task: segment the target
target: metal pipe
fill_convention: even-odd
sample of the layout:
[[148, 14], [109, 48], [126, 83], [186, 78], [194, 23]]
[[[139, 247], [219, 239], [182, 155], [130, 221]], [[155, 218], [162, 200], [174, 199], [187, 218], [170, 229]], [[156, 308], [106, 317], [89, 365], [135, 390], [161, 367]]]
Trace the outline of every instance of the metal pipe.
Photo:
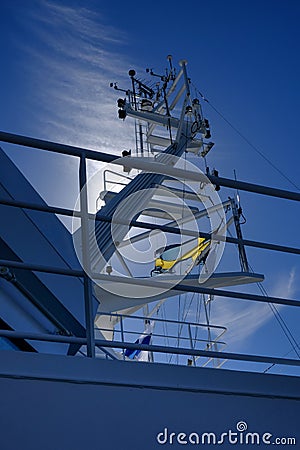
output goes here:
[[90, 150], [84, 148], [57, 143], [16, 134], [0, 131], [0, 141], [14, 144], [37, 149], [44, 150], [66, 155], [79, 157], [84, 156], [90, 159], [109, 163], [119, 158], [119, 157], [114, 155], [108, 154], [101, 152]]
[[[273, 303], [292, 306], [300, 307], [300, 301], [275, 297], [268, 297], [245, 293], [241, 293], [232, 291], [227, 291], [218, 289], [206, 288], [200, 286], [188, 286], [180, 283], [175, 286], [170, 286], [170, 284], [164, 281], [163, 282], [155, 281], [154, 278], [145, 279], [132, 278], [117, 276], [107, 275], [96, 273], [90, 273], [91, 277], [95, 280], [99, 280], [127, 284], [135, 284], [141, 286], [145, 286], [156, 287], [160, 289], [163, 288], [167, 290], [190, 292], [194, 292], [203, 294], [214, 295], [220, 297], [224, 297], [256, 301], [266, 303]], [[1, 259], [0, 262], [0, 266], [11, 267], [16, 267], [36, 271], [46, 272], [72, 276], [84, 276], [84, 271], [68, 270], [64, 269], [38, 265], [21, 263], [16, 261], [5, 260]], [[178, 294], [175, 293], [174, 296]]]
[[[192, 334], [191, 329], [191, 327], [189, 323], [188, 324], [188, 329], [189, 337], [190, 345], [192, 350], [194, 349], [193, 342]], [[196, 363], [195, 356], [193, 356], [193, 361], [194, 367]], [[183, 338], [181, 337], [180, 337], [181, 339]]]
[[59, 315], [55, 314], [47, 308], [43, 306], [40, 302], [22, 283], [18, 281], [18, 279], [13, 276], [11, 279], [5, 278], [14, 286], [33, 304], [51, 323], [55, 325], [60, 332], [69, 335], [70, 331], [64, 324], [60, 319]]
[[[187, 207], [183, 204], [173, 202], [169, 202], [162, 200], [158, 200], [151, 198], [145, 210], [142, 211], [141, 215], [153, 216], [157, 217], [155, 214], [158, 214], [158, 217], [168, 218], [173, 214], [182, 214], [183, 211], [188, 209], [194, 214], [196, 219], [196, 213], [199, 212], [198, 208], [193, 206]], [[117, 192], [112, 191], [108, 191], [104, 194], [103, 199], [106, 203], [108, 202], [117, 195]], [[190, 222], [191, 220], [191, 214], [188, 215]], [[178, 222], [174, 221], [175, 225]], [[161, 195], [159, 191], [159, 196]], [[208, 214], [206, 211], [206, 215]]]
[[170, 106], [170, 110], [172, 111], [178, 102], [180, 98], [183, 94], [185, 90], [185, 85], [183, 85], [172, 102]]
[[[59, 215], [67, 216], [71, 216], [81, 217], [82, 215], [80, 211], [58, 207], [55, 207], [49, 206], [45, 204], [41, 204], [29, 202], [20, 201], [13, 199], [0, 199], [0, 204], [2, 204], [8, 206], [19, 207], [24, 209], [28, 209], [38, 211], [51, 213]], [[94, 215], [90, 214], [90, 218], [94, 218]]]
[[181, 60], [179, 63], [182, 68], [185, 82], [187, 96], [189, 97], [190, 95], [189, 78], [188, 80], [187, 72], [186, 68], [187, 62], [186, 60]]
[[[134, 316], [127, 314], [123, 314], [107, 312], [103, 312], [99, 311], [96, 315], [96, 317], [99, 316], [103, 315], [116, 317], [125, 318], [130, 318], [136, 320], [145, 320], [145, 316]], [[160, 322], [176, 324], [185, 324], [188, 322], [182, 321], [155, 317], [155, 318], [150, 319], [155, 322]], [[207, 328], [207, 324], [196, 322], [189, 321], [188, 323], [193, 326], [198, 327], [202, 327]], [[222, 335], [226, 330], [227, 332], [227, 328], [223, 326], [217, 325], [213, 325], [209, 324], [210, 327], [214, 329], [218, 329], [222, 330]], [[150, 317], [151, 313], [146, 317], [146, 318]]]
[[[184, 217], [167, 223], [165, 226], [172, 227], [175, 225], [178, 227], [187, 223], [193, 220], [197, 220], [203, 217], [207, 216], [211, 213], [219, 210], [221, 205], [216, 205], [203, 210], [197, 212], [192, 216]], [[121, 242], [118, 248], [121, 248], [128, 245], [132, 245], [132, 244], [140, 241], [149, 237], [150, 231], [142, 233], [132, 236], [131, 238]], [[222, 208], [230, 204], [230, 200], [222, 203]], [[151, 235], [154, 236], [160, 232], [158, 228], [157, 230], [152, 231]], [[195, 233], [194, 236], [199, 238], [199, 234]], [[184, 235], [186, 231], [182, 230], [182, 234]]]
[[[154, 230], [159, 230], [167, 233], [171, 233], [181, 235], [181, 234], [193, 237], [202, 237], [206, 239], [211, 239], [223, 241], [235, 244], [241, 244], [249, 246], [271, 250], [279, 251], [287, 253], [300, 254], [300, 249], [298, 248], [291, 247], [274, 244], [248, 240], [241, 240], [237, 238], [220, 236], [216, 234], [213, 235], [209, 233], [201, 232], [196, 232], [192, 230], [181, 230], [177, 228], [166, 225], [158, 225], [145, 222], [135, 221], [131, 221], [130, 225], [134, 227], [147, 229]], [[112, 219], [104, 215], [98, 214], [96, 220], [111, 222]], [[123, 223], [119, 217], [116, 221], [116, 223]], [[128, 225], [128, 222], [124, 221], [124, 225]], [[134, 243], [134, 236], [132, 240]], [[119, 247], [122, 247], [121, 243]]]
[[[73, 146], [66, 145], [19, 135], [0, 131], [0, 141], [6, 142], [42, 150], [46, 150], [62, 154], [79, 157], [83, 155], [88, 159], [121, 165], [124, 165], [124, 159], [114, 155]], [[256, 184], [207, 175], [207, 177], [213, 184], [260, 194], [270, 196], [297, 201], [300, 201], [300, 193], [274, 188]], [[163, 164], [158, 163], [142, 161], [142, 158], [127, 157], [125, 166], [142, 170], [146, 170], [158, 173], [163, 173], [171, 176], [201, 182], [204, 176], [196, 172], [186, 171], [182, 169], [170, 168]], [[143, 160], [148, 159], [143, 157]]]
[[84, 277], [84, 271], [82, 270], [67, 269], [63, 268], [44, 265], [32, 264], [9, 260], [5, 260], [1, 259], [0, 262], [0, 266], [16, 268], [29, 270], [46, 273], [50, 273], [59, 275], [63, 275], [77, 277]]
[[[209, 175], [205, 175], [199, 171], [199, 172], [181, 169], [165, 165], [157, 162], [153, 162], [150, 158], [136, 158], [132, 157], [126, 159], [126, 166], [129, 167], [135, 168], [153, 173], [158, 173], [167, 175], [174, 178], [193, 181], [201, 183], [202, 182], [207, 183], [207, 178], [213, 185], [217, 185], [231, 188], [265, 195], [280, 198], [292, 200], [296, 201], [300, 201], [300, 193], [275, 188], [271, 188], [266, 186], [235, 180]], [[123, 166], [124, 161], [117, 161], [112, 162]]]
[[[210, 341], [212, 344], [216, 344], [227, 345], [226, 342], [221, 341], [217, 340], [212, 340]], [[133, 336], [140, 336], [142, 332], [132, 331], [128, 331], [128, 335], [129, 334]], [[155, 333], [151, 333], [153, 337], [160, 337], [165, 338], [166, 334]], [[111, 328], [100, 327], [96, 329], [102, 332], [105, 331], [111, 331]], [[206, 343], [209, 341], [206, 339], [195, 338], [195, 342], [202, 342]], [[167, 337], [170, 339], [178, 339], [178, 335], [176, 335], [168, 334]], [[185, 341], [189, 340], [190, 342], [190, 337], [180, 336], [180, 340]], [[118, 334], [122, 334], [120, 330], [114, 330], [115, 334], [120, 333]], [[120, 341], [124, 342], [124, 339]], [[193, 346], [190, 347], [193, 348]], [[187, 324], [189, 323], [184, 323]]]
[[[201, 357], [227, 359], [252, 362], [267, 363], [296, 366], [300, 366], [300, 359], [290, 359], [265, 356], [253, 355], [234, 353], [211, 351], [172, 347], [167, 347], [155, 345], [138, 344], [129, 342], [124, 342], [100, 340], [96, 339], [95, 344], [101, 347], [115, 348], [150, 351], [161, 353], [171, 353], [180, 355], [203, 356]], [[7, 330], [0, 330], [0, 336], [10, 338], [18, 338], [30, 340], [64, 343], [71, 343], [83, 345], [86, 345], [87, 341], [85, 338], [81, 338], [70, 336], [65, 336], [31, 333], [25, 333]]]
[[[236, 232], [237, 238], [238, 238], [240, 242], [243, 240], [242, 231], [240, 221], [240, 214], [238, 211], [238, 206], [235, 200], [231, 198], [231, 206]], [[244, 244], [240, 243], [238, 245], [239, 257], [241, 266], [241, 270], [245, 272], [249, 272], [249, 266], [245, 249]]]
[[[123, 344], [124, 342], [124, 333], [123, 320], [122, 315], [120, 320], [121, 336], [121, 340]], [[125, 352], [123, 352], [123, 360], [125, 360]]]
[[[80, 211], [74, 211], [69, 209], [37, 204], [9, 199], [0, 199], [0, 204], [27, 209], [37, 210], [37, 211], [53, 213], [59, 215], [81, 217], [82, 215]], [[237, 244], [241, 244], [252, 247], [294, 254], [300, 254], [300, 249], [298, 248], [251, 240], [234, 238], [235, 237], [226, 237], [220, 236], [220, 240], [224, 240], [229, 243]], [[131, 221], [130, 226], [151, 230], [159, 230], [167, 233], [188, 235], [194, 237], [203, 237], [208, 240], [212, 237], [210, 233], [198, 232], [200, 233], [190, 230], [180, 230], [177, 228], [166, 225], [155, 225], [147, 222]], [[99, 214], [96, 216], [93, 214], [88, 214], [89, 219], [98, 221], [111, 222], [112, 218]], [[195, 215], [195, 218], [199, 218], [205, 211], [201, 211]], [[135, 243], [135, 237], [133, 236], [130, 241]], [[214, 239], [219, 239], [218, 235], [214, 235]], [[121, 223], [121, 219], [113, 219]], [[121, 242], [120, 244], [120, 248], [124, 246]], [[128, 221], [123, 223], [128, 225]]]
[[[81, 220], [82, 257], [83, 265], [90, 272], [90, 260], [88, 248], [89, 236], [89, 227], [87, 213], [88, 215], [88, 206], [87, 189], [86, 185], [87, 179], [86, 160], [84, 156], [81, 156], [80, 161], [79, 174], [80, 196], [80, 210], [82, 215]], [[87, 346], [87, 357], [95, 357], [95, 345], [93, 304], [92, 281], [85, 271], [83, 276], [84, 288], [85, 321], [86, 326]]]
[[[180, 80], [183, 73], [183, 70], [181, 69], [176, 78], [169, 89], [166, 95], [167, 98], [174, 92]], [[164, 108], [165, 102], [163, 99], [154, 109], [153, 107], [153, 112], [159, 112], [163, 110]], [[150, 125], [150, 131], [148, 132], [152, 133], [151, 127]]]
[[207, 175], [207, 177], [211, 182], [213, 184], [249, 192], [256, 193], [268, 196], [297, 201], [300, 201], [300, 193], [269, 187], [241, 181]]

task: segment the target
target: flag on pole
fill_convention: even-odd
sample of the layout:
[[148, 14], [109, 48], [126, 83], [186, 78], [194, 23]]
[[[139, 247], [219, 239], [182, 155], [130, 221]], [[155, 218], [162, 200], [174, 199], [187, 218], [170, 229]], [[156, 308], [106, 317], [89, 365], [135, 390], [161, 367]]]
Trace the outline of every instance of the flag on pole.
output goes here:
[[[125, 356], [131, 359], [135, 359], [141, 361], [147, 361], [149, 360], [148, 356], [149, 352], [147, 351], [142, 350], [138, 349], [125, 349]], [[153, 328], [153, 324], [149, 320], [146, 324], [145, 331], [139, 337], [135, 342], [137, 344], [143, 344], [150, 345], [152, 336]]]

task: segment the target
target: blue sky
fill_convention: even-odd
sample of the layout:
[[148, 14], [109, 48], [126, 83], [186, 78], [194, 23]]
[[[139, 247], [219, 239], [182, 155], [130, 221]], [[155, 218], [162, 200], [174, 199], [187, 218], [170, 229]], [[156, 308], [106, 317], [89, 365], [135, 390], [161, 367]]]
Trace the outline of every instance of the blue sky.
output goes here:
[[[3, 0], [0, 4], [2, 69], [0, 75], [2, 105], [0, 112], [2, 130], [120, 154], [121, 150], [133, 146], [133, 124], [127, 120], [123, 123], [117, 120], [116, 92], [109, 88], [109, 83], [116, 80], [121, 87], [128, 88], [128, 69], [134, 68], [139, 76], [145, 77], [145, 68], [150, 67], [159, 72], [165, 68], [167, 55], [172, 54], [175, 65], [182, 58], [187, 59], [189, 76], [210, 103], [205, 103], [205, 115], [209, 118], [215, 146], [208, 161], [209, 165], [218, 169], [221, 176], [232, 178], [234, 169], [241, 180], [292, 190], [299, 186], [298, 122], [300, 105], [299, 72], [300, 37], [299, 32], [300, 6], [297, 0], [229, 1], [211, 0], [206, 2], [192, 1], [185, 5], [174, 6], [174, 2], [153, 2], [144, 5], [133, 2], [83, 1]], [[215, 314], [216, 322], [230, 325], [229, 350], [267, 353], [282, 356], [290, 351], [290, 345], [267, 307], [243, 302], [232, 308], [228, 301], [219, 298]], [[70, 158], [57, 159], [39, 152], [33, 155], [24, 149], [15, 149], [3, 145], [13, 160], [49, 203], [69, 207], [74, 207], [78, 187], [74, 178], [77, 162]], [[296, 202], [277, 200], [245, 193], [240, 194], [247, 222], [242, 229], [246, 238], [297, 246], [299, 214]], [[265, 287], [269, 294], [292, 298], [299, 296], [299, 263], [295, 256], [251, 249], [247, 251], [253, 271], [266, 275]], [[300, 313], [293, 308], [281, 308], [281, 312], [298, 342], [300, 338], [298, 322]], [[218, 114], [216, 110], [238, 130], [239, 134]], [[259, 152], [281, 171], [285, 177], [262, 157]], [[225, 199], [228, 192], [224, 188], [222, 194]], [[253, 286], [249, 291], [259, 293]]]

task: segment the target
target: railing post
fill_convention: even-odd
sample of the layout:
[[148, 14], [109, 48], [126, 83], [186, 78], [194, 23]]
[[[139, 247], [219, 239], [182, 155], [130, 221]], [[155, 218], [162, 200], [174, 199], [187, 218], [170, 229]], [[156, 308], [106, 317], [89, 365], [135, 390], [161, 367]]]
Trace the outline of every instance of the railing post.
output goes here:
[[[121, 337], [122, 343], [124, 343], [124, 331], [123, 322], [123, 318], [121, 315], [120, 320]], [[125, 348], [123, 348], [123, 360], [125, 360]]]
[[79, 174], [80, 196], [81, 227], [82, 249], [82, 258], [84, 270], [84, 278], [83, 276], [84, 285], [85, 318], [87, 345], [87, 357], [95, 357], [95, 347], [94, 324], [93, 309], [92, 286], [92, 281], [89, 276], [90, 270], [89, 241], [88, 204], [86, 182], [87, 181], [86, 164], [86, 159], [84, 153], [80, 158]]

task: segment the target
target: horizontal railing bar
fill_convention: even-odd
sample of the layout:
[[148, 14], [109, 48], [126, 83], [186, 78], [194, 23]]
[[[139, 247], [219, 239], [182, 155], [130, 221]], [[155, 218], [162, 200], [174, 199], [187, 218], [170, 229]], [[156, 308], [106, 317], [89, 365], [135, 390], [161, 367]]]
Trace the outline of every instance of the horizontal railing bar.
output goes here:
[[[13, 199], [5, 199], [1, 198], [0, 203], [6, 206], [19, 207], [19, 208], [33, 210], [43, 212], [51, 213], [64, 216], [78, 217], [80, 218], [83, 214], [79, 211], [65, 208], [57, 207], [35, 203], [29, 202], [20, 201]], [[90, 219], [94, 218], [94, 214], [89, 214]]]
[[[189, 286], [181, 284], [180, 283], [174, 286], [170, 286], [170, 283], [158, 281], [153, 278], [149, 279], [145, 278], [142, 279], [108, 275], [102, 274], [92, 273], [88, 275], [94, 280], [99, 280], [127, 284], [133, 284], [141, 286], [157, 287], [159, 289], [173, 290], [176, 291], [193, 292], [221, 297], [249, 300], [267, 303], [271, 303], [300, 307], [300, 301], [282, 298], [256, 295], [252, 294], [221, 290], [222, 289], [205, 288], [200, 286]], [[49, 266], [44, 266], [13, 261], [0, 259], [0, 266], [12, 267], [26, 269], [41, 272], [46, 272], [64, 275], [82, 277], [84, 276], [84, 272], [76, 270], [57, 268]], [[177, 295], [175, 292], [173, 296]]]
[[297, 201], [300, 201], [300, 193], [285, 190], [256, 184], [242, 181], [229, 179], [221, 177], [217, 177], [209, 175], [207, 177], [211, 182], [212, 184], [239, 190], [279, 198]]
[[[152, 337], [158, 338], [171, 339], [175, 339], [181, 341], [189, 341], [190, 343], [190, 337], [186, 337], [181, 335], [178, 338], [178, 335], [162, 334], [154, 332], [152, 332]], [[192, 337], [192, 339], [194, 343], [203, 342], [207, 344], [215, 344], [228, 345], [224, 342], [219, 340], [206, 339], [194, 337]], [[125, 330], [121, 331], [123, 330], [114, 330], [114, 334], [118, 333], [119, 334], [126, 334], [131, 336], [133, 335], [134, 336], [138, 335], [139, 336], [144, 333], [142, 333], [137, 331], [132, 331], [123, 329]], [[102, 327], [100, 328], [95, 328], [95, 331], [100, 331], [101, 333], [104, 331], [113, 331], [109, 328]]]
[[[68, 155], [72, 156], [83, 157], [93, 160], [122, 165], [124, 164], [124, 160], [118, 156], [101, 152], [63, 144], [33, 138], [6, 132], [0, 131], [0, 141], [14, 144]], [[300, 201], [300, 193], [264, 186], [246, 182], [208, 175], [206, 176], [212, 184], [275, 197], [292, 200]], [[167, 167], [160, 163], [146, 161], [141, 158], [127, 157], [126, 166], [151, 172], [164, 173], [171, 176], [197, 181], [203, 181], [203, 174], [172, 167]]]
[[83, 270], [69, 269], [57, 267], [42, 265], [35, 264], [25, 263], [18, 261], [6, 260], [0, 259], [0, 266], [28, 270], [46, 273], [50, 273], [60, 275], [64, 275], [76, 277], [84, 277], [85, 272]]
[[71, 156], [80, 157], [85, 157], [89, 159], [105, 162], [109, 163], [121, 157], [105, 153], [65, 144], [62, 144], [44, 140], [6, 132], [0, 131], [0, 141], [41, 150], [50, 151], [56, 153], [63, 154]]
[[213, 328], [220, 329], [226, 331], [227, 329], [226, 327], [217, 325], [200, 323], [196, 322], [187, 322], [170, 319], [166, 319], [155, 317], [156, 318], [151, 317], [151, 319], [148, 318], [144, 316], [131, 316], [133, 315], [115, 313], [105, 312], [98, 311], [95, 317], [104, 315], [109, 316], [124, 318], [129, 318], [135, 320], [135, 319], [140, 320], [144, 320], [142, 321], [148, 320], [156, 322], [161, 322], [186, 325], [190, 324], [192, 326], [196, 326], [208, 328]]
[[[242, 244], [248, 246], [288, 253], [296, 254], [300, 254], [300, 249], [298, 248], [279, 245], [278, 244], [266, 243], [257, 241], [247, 240], [230, 237], [229, 236], [225, 237], [220, 235], [202, 232], [196, 232], [192, 230], [181, 230], [175, 227], [171, 227], [167, 225], [158, 225], [145, 222], [131, 220], [130, 225], [137, 228], [155, 230], [160, 230], [167, 233], [171, 233], [181, 235], [181, 234], [190, 236], [195, 237], [202, 237], [206, 239], [210, 239], [213, 238], [214, 242], [218, 240], [236, 244]], [[95, 219], [101, 221], [110, 222], [113, 220], [109, 217], [105, 216], [98, 213]], [[119, 218], [114, 217], [114, 222], [123, 224], [128, 225], [127, 221], [123, 221]]]
[[[60, 215], [69, 216], [81, 217], [82, 213], [79, 211], [74, 211], [70, 209], [49, 206], [47, 205], [41, 205], [28, 202], [19, 201], [12, 199], [0, 199], [0, 203], [7, 206], [18, 207], [26, 209], [30, 209], [38, 211], [52, 213]], [[298, 248], [263, 242], [244, 239], [240, 239], [228, 236], [226, 238], [214, 234], [212, 239], [216, 240], [219, 238], [225, 242], [269, 250], [293, 254], [300, 254], [300, 249]], [[212, 235], [209, 233], [201, 232], [197, 232], [190, 230], [181, 230], [175, 227], [171, 227], [167, 225], [157, 225], [145, 222], [131, 221], [130, 225], [134, 227], [145, 229], [158, 230], [173, 234], [181, 234], [196, 237], [202, 237], [206, 239], [211, 239]], [[111, 222], [112, 218], [99, 214], [96, 215], [92, 214], [88, 214], [89, 219], [98, 221]], [[119, 218], [114, 218], [114, 222], [128, 225], [127, 221], [123, 221]]]
[[[95, 339], [95, 345], [103, 347], [147, 351], [161, 353], [171, 353], [181, 355], [187, 355], [203, 357], [236, 360], [252, 362], [267, 363], [285, 365], [300, 366], [300, 360], [265, 356], [234, 353], [213, 351], [191, 349], [176, 347], [170, 347], [154, 345], [139, 344], [127, 342], [121, 342], [101, 340]], [[29, 333], [25, 333], [8, 330], [0, 330], [0, 335], [1, 337], [52, 342], [63, 343], [74, 343], [83, 345], [87, 345], [87, 339], [70, 336], [51, 335], [47, 334]]]
[[240, 244], [249, 247], [260, 248], [262, 249], [276, 251], [285, 253], [296, 254], [300, 254], [300, 248], [291, 247], [289, 246], [285, 246], [277, 244], [261, 242], [262, 241], [257, 241], [245, 239], [241, 239], [230, 237], [226, 237], [226, 242], [237, 244]]

